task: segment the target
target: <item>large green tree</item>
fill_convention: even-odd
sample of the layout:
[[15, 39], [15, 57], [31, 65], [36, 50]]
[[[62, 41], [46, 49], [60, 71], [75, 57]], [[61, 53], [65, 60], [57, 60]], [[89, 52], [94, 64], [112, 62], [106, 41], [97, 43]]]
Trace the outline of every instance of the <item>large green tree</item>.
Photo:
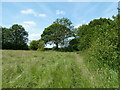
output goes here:
[[22, 25], [14, 24], [12, 27], [8, 28], [2, 28], [2, 48], [5, 49], [16, 49], [14, 50], [19, 49], [27, 49], [28, 46], [27, 45], [28, 38], [26, 37], [28, 37], [28, 33], [25, 31], [24, 27], [20, 26]]
[[28, 34], [25, 30], [24, 27], [20, 26], [22, 25], [14, 24], [16, 25], [13, 25], [10, 29], [12, 33], [13, 41], [14, 39], [14, 44], [15, 48], [13, 49], [22, 49], [26, 48], [27, 43], [28, 39], [27, 36], [28, 38]]
[[59, 45], [64, 45], [65, 39], [69, 38], [69, 36], [70, 38], [72, 34], [71, 30], [64, 25], [58, 24], [53, 24], [48, 27], [44, 29], [46, 30], [44, 30], [42, 36], [41, 34], [41, 38], [47, 45], [47, 43], [50, 44], [55, 44], [56, 46], [56, 48], [57, 50]]
[[42, 35], [41, 34], [42, 40], [44, 40], [45, 43], [48, 44], [46, 43], [51, 44], [55, 44], [56, 46], [57, 49], [59, 45], [63, 46], [67, 46], [65, 45], [66, 43], [64, 42], [67, 42], [69, 37], [74, 36], [73, 29], [74, 31], [74, 28], [71, 21], [67, 18], [60, 18], [62, 19], [57, 18], [53, 23], [53, 24], [46, 28], [45, 29]]

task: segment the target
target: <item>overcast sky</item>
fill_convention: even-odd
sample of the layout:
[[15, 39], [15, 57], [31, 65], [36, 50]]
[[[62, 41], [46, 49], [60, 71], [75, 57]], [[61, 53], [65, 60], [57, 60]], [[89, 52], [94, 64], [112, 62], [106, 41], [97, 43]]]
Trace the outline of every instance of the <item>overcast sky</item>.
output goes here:
[[85, 24], [92, 20], [96, 18], [104, 17], [105, 18], [110, 18], [118, 13], [117, 11], [118, 3], [116, 2], [43, 2], [45, 3], [41, 2], [3, 2], [2, 5], [2, 14], [0, 14], [2, 18], [2, 24], [1, 26], [9, 27], [13, 25], [14, 24], [18, 24], [23, 25], [23, 26], [29, 34], [29, 40], [36, 40], [40, 39], [40, 35], [41, 35], [44, 29], [45, 28], [52, 24], [56, 19], [56, 18], [60, 18], [65, 17], [71, 20], [74, 26], [77, 27], [81, 25], [81, 24]]

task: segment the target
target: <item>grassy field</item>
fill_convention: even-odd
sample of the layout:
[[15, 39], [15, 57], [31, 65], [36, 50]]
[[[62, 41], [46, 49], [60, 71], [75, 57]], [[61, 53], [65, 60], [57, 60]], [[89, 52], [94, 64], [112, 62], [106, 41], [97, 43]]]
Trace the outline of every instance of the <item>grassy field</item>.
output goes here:
[[88, 62], [84, 59], [85, 55], [83, 54], [78, 54], [75, 52], [66, 52], [46, 51], [43, 52], [39, 51], [31, 51], [13, 50], [3, 50], [2, 53], [2, 70], [3, 68], [2, 75], [2, 87], [5, 88], [96, 88], [117, 88], [119, 87], [118, 82], [118, 73], [111, 69], [107, 67], [99, 68], [97, 66], [97, 62]]

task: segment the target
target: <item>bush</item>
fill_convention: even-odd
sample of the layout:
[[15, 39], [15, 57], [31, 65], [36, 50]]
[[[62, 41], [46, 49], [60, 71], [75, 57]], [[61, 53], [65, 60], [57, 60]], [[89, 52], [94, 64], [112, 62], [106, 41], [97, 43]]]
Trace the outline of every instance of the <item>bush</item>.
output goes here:
[[32, 50], [37, 50], [38, 48], [39, 41], [35, 40], [34, 40], [30, 42], [30, 44], [29, 48]]
[[119, 29], [118, 25], [119, 17], [118, 19], [116, 15], [114, 18], [113, 16], [113, 20], [101, 18], [100, 19], [96, 19], [92, 21], [87, 25], [84, 25], [78, 28], [78, 34], [80, 42], [77, 47], [80, 49], [78, 50], [84, 50], [89, 51], [90, 57], [92, 56], [93, 57], [104, 65], [106, 64], [107, 65], [114, 69], [118, 69], [119, 67], [119, 63], [118, 59], [119, 60], [118, 56], [119, 52], [118, 47], [119, 49], [118, 45], [119, 47], [118, 40], [118, 35]]
[[46, 50], [44, 49], [45, 45], [44, 41], [40, 40], [39, 39], [38, 49], [36, 50], [42, 51]]
[[[110, 67], [114, 69], [118, 69], [119, 64], [118, 61], [118, 49], [117, 51], [118, 46], [117, 48], [118, 42], [118, 34], [115, 26], [114, 29], [112, 25], [106, 25], [108, 24], [101, 26], [98, 28], [97, 26], [98, 31], [97, 29], [97, 33], [96, 31], [93, 36], [94, 36], [92, 40], [90, 51], [91, 49], [92, 53], [96, 59], [100, 61], [104, 64], [106, 64], [110, 66]], [[114, 23], [113, 24], [114, 26]]]

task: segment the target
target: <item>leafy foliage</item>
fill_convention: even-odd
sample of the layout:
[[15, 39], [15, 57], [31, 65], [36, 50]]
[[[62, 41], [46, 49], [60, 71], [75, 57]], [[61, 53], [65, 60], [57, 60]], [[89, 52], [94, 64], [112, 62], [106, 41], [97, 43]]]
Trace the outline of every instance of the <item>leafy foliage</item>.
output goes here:
[[1, 27], [2, 33], [2, 48], [5, 49], [16, 49], [14, 50], [19, 49], [27, 49], [28, 48], [27, 44], [28, 38], [27, 39], [28, 35], [28, 34], [25, 30], [21, 25], [16, 24], [14, 25], [10, 28], [8, 29], [9, 28], [5, 28]]
[[78, 36], [80, 37], [80, 41], [79, 46], [80, 46], [80, 50], [89, 50], [90, 54], [94, 57], [101, 62], [102, 60], [103, 65], [106, 64], [110, 66], [112, 68], [118, 68], [119, 65], [118, 60], [118, 29], [119, 31], [118, 27], [118, 23], [117, 25], [118, 21], [117, 23], [118, 19], [116, 15], [115, 17], [114, 15], [113, 20], [108, 19], [104, 18], [96, 19], [92, 21], [87, 25], [84, 25], [78, 28]]
[[38, 49], [36, 50], [44, 51], [45, 49], [44, 50], [45, 44], [43, 40], [39, 40], [38, 47]]
[[30, 48], [32, 50], [37, 50], [38, 48], [39, 41], [37, 40], [32, 40], [30, 43], [29, 49]]
[[79, 40], [80, 42], [79, 38], [75, 38], [73, 39], [69, 42], [69, 46], [68, 47], [69, 51], [79, 51], [79, 42], [80, 44]]
[[29, 48], [32, 50], [38, 50], [43, 51], [45, 46], [45, 45], [44, 41], [40, 39], [41, 40], [32, 40], [30, 43], [30, 44]]
[[41, 38], [47, 45], [47, 43], [51, 44], [55, 44], [57, 49], [58, 49], [58, 45], [64, 45], [65, 39], [69, 38], [70, 36], [71, 38], [72, 33], [70, 29], [63, 25], [59, 24], [53, 24], [48, 27], [46, 28], [45, 29], [42, 35], [40, 36], [43, 38]]
[[63, 25], [70, 29], [71, 31], [74, 30], [73, 25], [72, 27], [72, 22], [67, 18], [60, 18], [62, 19], [57, 18], [53, 23], [54, 24], [58, 24]]

